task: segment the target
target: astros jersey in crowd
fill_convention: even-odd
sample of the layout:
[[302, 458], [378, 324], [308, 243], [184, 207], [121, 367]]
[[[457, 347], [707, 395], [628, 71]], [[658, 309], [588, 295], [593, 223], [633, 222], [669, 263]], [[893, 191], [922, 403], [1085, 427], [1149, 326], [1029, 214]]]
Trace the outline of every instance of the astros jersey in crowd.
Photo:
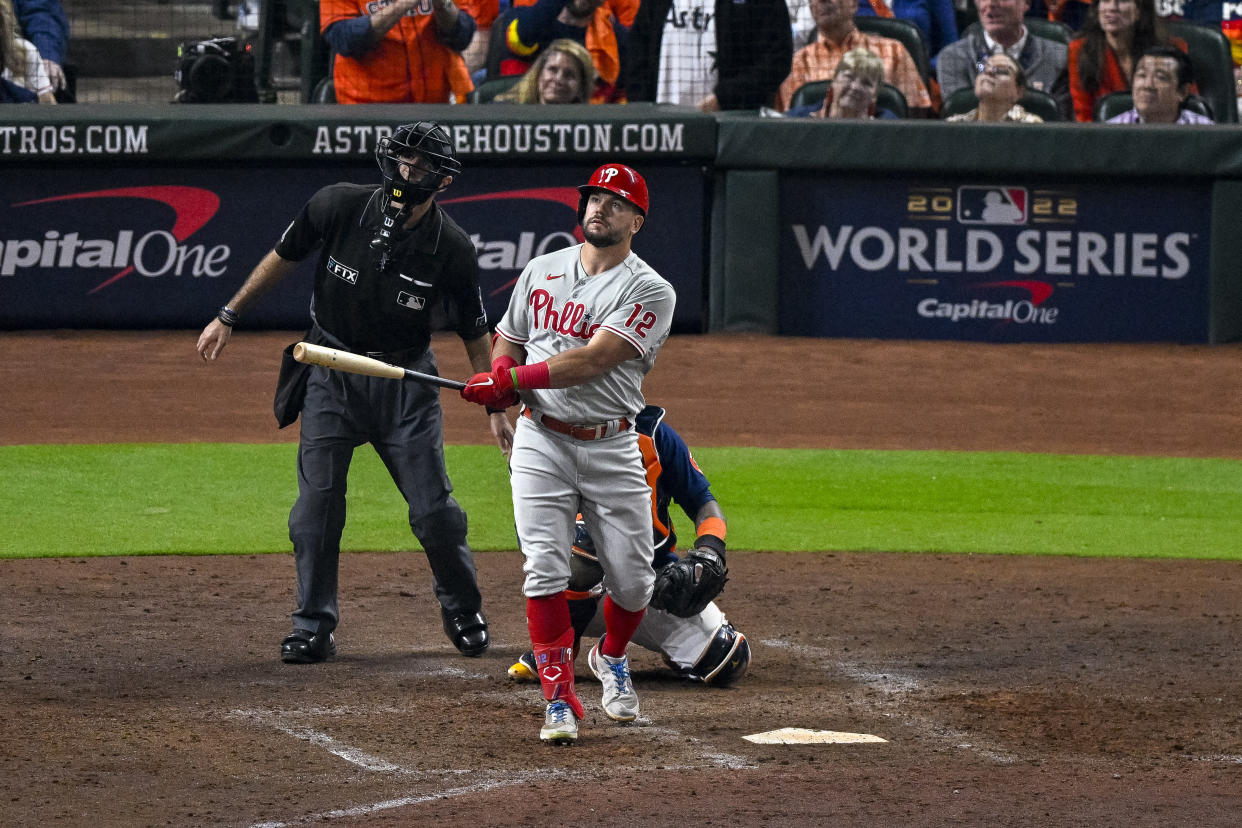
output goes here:
[[[448, 103], [451, 92], [459, 103], [474, 89], [462, 54], [443, 41], [437, 31], [432, 0], [424, 0], [412, 8], [370, 48], [355, 57], [348, 57], [336, 50], [332, 74], [336, 99], [340, 103]], [[325, 32], [331, 25], [369, 17], [392, 4], [393, 0], [322, 0], [320, 11], [320, 29]], [[461, 47], [467, 46], [475, 30], [471, 27]], [[357, 37], [366, 37], [370, 33], [364, 29]]]

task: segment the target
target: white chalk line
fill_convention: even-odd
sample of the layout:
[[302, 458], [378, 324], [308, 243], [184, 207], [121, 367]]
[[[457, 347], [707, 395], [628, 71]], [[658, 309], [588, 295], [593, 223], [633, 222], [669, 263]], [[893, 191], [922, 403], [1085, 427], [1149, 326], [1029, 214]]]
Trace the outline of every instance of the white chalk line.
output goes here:
[[1242, 765], [1242, 755], [1216, 754], [1218, 755], [1189, 755], [1184, 757], [1190, 761], [1232, 764], [1237, 764]]
[[[413, 796], [400, 797], [379, 802], [313, 814], [290, 820], [253, 823], [249, 828], [284, 828], [288, 826], [301, 825], [335, 819], [367, 816], [387, 810], [415, 805], [430, 801], [456, 798], [485, 792], [499, 788], [526, 784], [535, 781], [571, 781], [583, 778], [581, 772], [568, 772], [547, 768], [506, 775], [499, 779], [488, 779], [469, 785]], [[478, 771], [462, 771], [474, 773]]]
[[[239, 709], [231, 711], [231, 715], [251, 720], [322, 748], [341, 759], [367, 771], [405, 777], [440, 777], [470, 774], [482, 778], [473, 784], [391, 799], [375, 803], [303, 816], [295, 819], [254, 823], [250, 828], [279, 828], [341, 818], [358, 817], [433, 800], [468, 796], [502, 787], [526, 784], [531, 781], [588, 779], [586, 774], [549, 768], [499, 774], [474, 768], [423, 770], [410, 769], [339, 742], [325, 732], [309, 727], [290, 724], [285, 720], [291, 717], [392, 714], [401, 710], [390, 707], [373, 709], [345, 706], [281, 710]], [[756, 767], [748, 759], [722, 751], [705, 749], [699, 754], [705, 762], [663, 766], [668, 770], [701, 770], [706, 767], [734, 770]], [[640, 718], [635, 729], [645, 736], [682, 745], [688, 738], [674, 728], [650, 726], [647, 718]], [[647, 772], [649, 767], [612, 766], [611, 770], [618, 772]], [[516, 700], [508, 694], [505, 698], [512, 705]], [[691, 737], [690, 742], [702, 745], [701, 740]]]
[[[411, 776], [426, 775], [428, 772], [406, 768], [356, 748], [342, 744], [325, 732], [309, 727], [290, 724], [284, 720], [293, 715], [337, 716], [361, 713], [359, 709], [337, 708], [318, 708], [298, 711], [233, 710], [232, 715], [255, 720], [266, 726], [314, 745], [350, 763], [368, 771]], [[398, 712], [392, 709], [366, 711], [368, 715]], [[462, 774], [468, 771], [457, 771]]]
[[924, 732], [938, 740], [950, 742], [957, 748], [971, 751], [983, 758], [998, 764], [1013, 764], [1023, 761], [1020, 757], [1004, 750], [976, 745], [969, 734], [947, 726], [928, 716], [913, 713], [901, 706], [901, 700], [927, 688], [924, 682], [917, 677], [890, 670], [880, 671], [851, 662], [840, 661], [834, 652], [824, 648], [798, 644], [780, 639], [769, 639], [758, 642], [766, 646], [788, 649], [825, 662], [828, 668], [882, 694], [887, 699], [876, 706], [892, 716]]

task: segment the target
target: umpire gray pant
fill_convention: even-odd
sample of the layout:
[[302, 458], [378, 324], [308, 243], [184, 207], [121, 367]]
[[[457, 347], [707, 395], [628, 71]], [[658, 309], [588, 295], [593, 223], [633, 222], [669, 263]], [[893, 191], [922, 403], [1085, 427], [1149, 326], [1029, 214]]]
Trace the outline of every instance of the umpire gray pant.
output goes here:
[[[355, 447], [369, 442], [374, 447], [408, 504], [409, 524], [427, 554], [433, 577], [433, 590], [442, 607], [449, 612], [475, 613], [482, 607], [475, 565], [467, 541], [467, 519], [464, 511], [451, 495], [452, 487], [444, 464], [442, 422], [438, 388], [423, 383], [365, 376], [314, 366], [309, 377], [303, 411], [297, 465], [299, 494], [289, 516], [289, 531], [294, 550], [297, 574], [297, 609], [292, 613], [293, 628], [318, 633], [332, 632], [338, 621], [338, 577], [340, 541], [346, 518], [347, 475]], [[428, 350], [405, 365], [426, 373], [436, 373], [435, 355]]]

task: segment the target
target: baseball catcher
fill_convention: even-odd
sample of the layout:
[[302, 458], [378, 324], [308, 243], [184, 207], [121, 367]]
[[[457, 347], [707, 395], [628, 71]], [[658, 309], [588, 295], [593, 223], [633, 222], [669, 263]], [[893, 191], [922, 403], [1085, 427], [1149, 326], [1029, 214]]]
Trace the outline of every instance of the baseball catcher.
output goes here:
[[[728, 579], [725, 549], [726, 520], [707, 481], [681, 436], [663, 421], [665, 410], [650, 404], [639, 413], [635, 424], [649, 480], [655, 480], [652, 517], [655, 546], [653, 565], [657, 572], [653, 599], [632, 640], [644, 648], [661, 654], [669, 667], [686, 679], [716, 686], [731, 685], [747, 672], [752, 655], [745, 636], [736, 630], [714, 602]], [[597, 637], [604, 632], [601, 603], [606, 589], [591, 537], [580, 520], [573, 548], [569, 592], [575, 654], [582, 635]], [[674, 552], [677, 538], [668, 508], [674, 502], [695, 522], [696, 536], [693, 547], [681, 558]], [[508, 669], [509, 676], [520, 681], [537, 681], [533, 652], [527, 651]]]

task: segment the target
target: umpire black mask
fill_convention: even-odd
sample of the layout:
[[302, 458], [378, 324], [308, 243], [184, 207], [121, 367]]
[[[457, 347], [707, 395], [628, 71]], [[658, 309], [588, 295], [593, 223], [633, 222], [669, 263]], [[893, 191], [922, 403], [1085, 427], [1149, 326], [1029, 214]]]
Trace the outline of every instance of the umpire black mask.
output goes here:
[[447, 179], [461, 174], [461, 165], [455, 158], [447, 132], [437, 124], [425, 121], [397, 127], [393, 134], [378, 141], [375, 152], [376, 159], [383, 175], [382, 218], [375, 237], [371, 241], [371, 248], [380, 254], [380, 268], [386, 267], [395, 235], [409, 211], [443, 189]]

